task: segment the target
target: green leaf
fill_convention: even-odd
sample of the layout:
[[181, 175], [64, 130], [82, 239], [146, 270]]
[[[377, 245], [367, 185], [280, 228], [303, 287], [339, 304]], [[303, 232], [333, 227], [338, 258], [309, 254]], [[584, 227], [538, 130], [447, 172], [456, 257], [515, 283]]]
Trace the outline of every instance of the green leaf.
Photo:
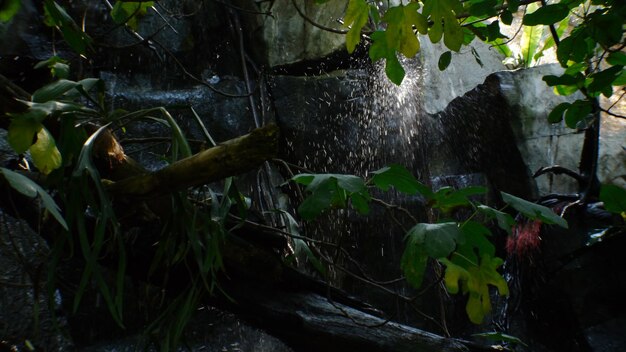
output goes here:
[[69, 46], [78, 53], [82, 55], [86, 55], [86, 50], [91, 44], [92, 40], [86, 33], [85, 34], [69, 15], [62, 6], [51, 0], [44, 0], [44, 23], [51, 27], [58, 27]]
[[35, 165], [44, 175], [48, 175], [48, 174], [62, 165], [62, 158], [60, 153], [52, 136], [44, 126], [37, 132], [37, 140], [29, 149]]
[[5, 0], [0, 7], [0, 22], [8, 22], [17, 14], [21, 7], [21, 0]]
[[562, 20], [569, 15], [569, 9], [567, 5], [563, 3], [559, 3], [557, 4], [552, 4], [541, 7], [535, 11], [531, 13], [527, 13], [523, 19], [523, 25], [527, 26], [548, 25], [553, 24]]
[[353, 175], [333, 174], [301, 174], [293, 177], [292, 180], [297, 183], [306, 185], [305, 191], [309, 192], [309, 195], [298, 208], [299, 213], [305, 220], [310, 220], [318, 216], [324, 211], [333, 206], [345, 207], [347, 198], [351, 198], [353, 207], [362, 214], [368, 213], [369, 209], [368, 203], [371, 198], [367, 190], [365, 183], [362, 178]]
[[551, 123], [558, 123], [563, 120], [563, 116], [565, 112], [571, 105], [570, 103], [564, 102], [566, 103], [561, 103], [554, 108], [549, 114], [548, 117], [548, 121]]
[[444, 279], [444, 283], [449, 293], [454, 294], [458, 293], [460, 289], [459, 282], [467, 282], [469, 275], [468, 271], [462, 267], [453, 263], [447, 259], [441, 259], [440, 262], [446, 265], [446, 269]]
[[438, 67], [440, 71], [444, 71], [449, 65], [451, 61], [451, 51], [447, 51], [442, 54], [441, 55], [438, 61]]
[[469, 10], [470, 15], [478, 17], [487, 16], [491, 17], [497, 14], [495, 7], [497, 4], [497, 0], [484, 0], [482, 1], [475, 2], [470, 5]]
[[28, 197], [33, 198], [38, 195], [41, 196], [42, 204], [46, 210], [50, 212], [50, 213], [65, 230], [69, 230], [67, 224], [61, 214], [58, 206], [51, 196], [43, 189], [33, 181], [27, 177], [13, 171], [0, 167], [0, 173], [2, 173], [11, 186], [16, 190]]
[[614, 52], [610, 53], [606, 60], [608, 64], [615, 65], [626, 66], [626, 53], [620, 52]]
[[27, 151], [35, 141], [35, 136], [44, 126], [37, 120], [20, 118], [21, 119], [13, 119], [9, 125], [8, 136], [7, 138], [9, 143], [16, 153], [21, 154]]
[[423, 245], [427, 254], [434, 258], [442, 258], [448, 256], [455, 248], [457, 240], [459, 240], [460, 234], [457, 224], [453, 222], [448, 222], [446, 223], [433, 224], [425, 223], [419, 223], [409, 230], [407, 237], [411, 239], [416, 245]]
[[428, 255], [423, 245], [423, 235], [417, 234], [410, 230], [406, 237], [407, 239], [407, 244], [401, 259], [401, 268], [408, 283], [412, 286], [417, 289], [422, 285], [424, 274], [428, 260]]
[[600, 199], [604, 204], [605, 209], [610, 212], [619, 214], [625, 212], [626, 212], [626, 190], [618, 186], [614, 185], [602, 184], [600, 191]]
[[[495, 256], [495, 246], [488, 240], [487, 236], [492, 236], [491, 232], [487, 227], [480, 223], [475, 221], [468, 221], [463, 223], [460, 229], [463, 235], [464, 243], [459, 247], [468, 247], [472, 249], [472, 253], [474, 254], [474, 249], [478, 250], [478, 254], [481, 258], [486, 255]], [[478, 263], [478, 259], [474, 259], [474, 263]]]
[[428, 224], [418, 224], [416, 227], [423, 225], [421, 228], [415, 231], [422, 231], [425, 233], [424, 242], [424, 246], [427, 253], [434, 258], [441, 258], [446, 257], [454, 250], [461, 234], [456, 222], [446, 222], [448, 223]]
[[384, 191], [388, 191], [390, 187], [393, 187], [400, 192], [412, 195], [419, 193], [429, 198], [433, 193], [431, 189], [421, 183], [404, 167], [398, 164], [393, 164], [370, 173], [373, 174], [372, 181], [377, 187]]
[[386, 61], [385, 71], [388, 78], [395, 84], [400, 85], [405, 75], [405, 71], [397, 59], [395, 48], [390, 47], [387, 41], [387, 37], [384, 31], [375, 31], [370, 37], [373, 42], [369, 50], [369, 56], [372, 61], [376, 61], [380, 59], [385, 59]]
[[[610, 47], [621, 42], [623, 33], [623, 29], [624, 19], [626, 11], [624, 11], [622, 5], [621, 10], [622, 13], [606, 12], [602, 9], [597, 10], [586, 18], [586, 24], [589, 29], [591, 35], [596, 42], [606, 47]], [[614, 8], [618, 8], [620, 7], [614, 4]]]
[[433, 207], [438, 208], [445, 212], [447, 212], [457, 207], [470, 205], [471, 203], [468, 197], [475, 195], [485, 194], [488, 190], [484, 187], [476, 186], [472, 186], [456, 190], [450, 187], [444, 187], [435, 192], [432, 198], [434, 201]]
[[[544, 26], [527, 25], [523, 27], [521, 40], [520, 45], [523, 62], [525, 67], [530, 67], [533, 63], [533, 59], [538, 50], [539, 46], [543, 34]], [[529, 9], [535, 8], [538, 6], [535, 4], [528, 5]]]
[[577, 128], [585, 127], [585, 120], [592, 110], [592, 103], [586, 100], [577, 100], [569, 107], [565, 113], [564, 118], [566, 125], [570, 128], [576, 129]]
[[469, 298], [466, 307], [466, 312], [471, 321], [476, 324], [481, 324], [486, 316], [491, 310], [491, 303], [489, 293], [489, 285], [495, 286], [498, 290], [500, 295], [508, 295], [508, 287], [504, 278], [497, 272], [497, 268], [503, 264], [502, 259], [486, 255], [481, 258], [480, 266], [471, 265], [467, 268], [457, 265], [445, 258], [440, 260], [446, 267], [446, 272], [444, 278], [444, 282], [449, 292], [454, 294], [458, 292], [460, 287], [463, 292], [469, 293]]
[[512, 227], [515, 223], [514, 219], [510, 214], [506, 213], [500, 211], [485, 205], [477, 205], [477, 210], [491, 219], [495, 218], [497, 221], [499, 227], [504, 230], [508, 233], [511, 234]]
[[504, 10], [500, 15], [500, 20], [506, 25], [511, 25], [511, 24], [513, 20], [513, 14], [512, 12], [508, 10]]
[[426, 16], [430, 16], [430, 19], [433, 23], [428, 32], [429, 37], [433, 43], [439, 42], [443, 35], [445, 45], [450, 49], [458, 52], [463, 43], [464, 37], [462, 28], [456, 18], [456, 14], [461, 12], [463, 9], [461, 2], [458, 0], [425, 0], [422, 14]]
[[623, 66], [619, 65], [608, 68], [605, 70], [591, 74], [589, 77], [591, 81], [587, 82], [586, 87], [590, 93], [596, 92], [600, 92], [604, 91], [607, 87], [611, 87], [613, 83], [623, 72]]
[[[550, 35], [545, 41], [541, 49], [537, 51], [537, 52], [534, 56], [534, 60], [537, 61], [541, 57], [542, 57], [544, 52], [549, 49], [555, 46], [554, 36]], [[560, 38], [568, 27], [569, 25], [569, 18], [566, 18], [561, 21], [556, 29], [557, 36]]]
[[355, 50], [356, 46], [360, 41], [360, 37], [362, 28], [367, 22], [370, 9], [366, 1], [364, 0], [350, 0], [344, 20], [344, 27], [350, 28], [346, 36], [346, 44], [348, 52], [351, 53]]
[[555, 224], [564, 228], [568, 228], [566, 220], [554, 213], [551, 209], [525, 200], [514, 196], [504, 192], [501, 193], [503, 201], [528, 218], [535, 220], [540, 220], [547, 224]]
[[49, 84], [35, 91], [32, 96], [32, 101], [38, 103], [42, 103], [53, 100], [58, 98], [70, 90], [76, 88], [79, 83], [72, 81], [64, 79], [60, 79]]
[[413, 24], [421, 33], [426, 33], [428, 25], [425, 17], [417, 11], [420, 3], [412, 2], [405, 6], [400, 5], [388, 9], [383, 18], [388, 24], [387, 28], [385, 32], [387, 39], [388, 46], [400, 52], [405, 56], [410, 58], [416, 55], [420, 48], [419, 40], [413, 32]]
[[148, 9], [154, 5], [154, 1], [130, 2], [117, 0], [111, 12], [111, 17], [115, 23], [120, 24], [126, 24], [132, 29], [136, 31], [138, 28], [138, 19], [146, 14]]

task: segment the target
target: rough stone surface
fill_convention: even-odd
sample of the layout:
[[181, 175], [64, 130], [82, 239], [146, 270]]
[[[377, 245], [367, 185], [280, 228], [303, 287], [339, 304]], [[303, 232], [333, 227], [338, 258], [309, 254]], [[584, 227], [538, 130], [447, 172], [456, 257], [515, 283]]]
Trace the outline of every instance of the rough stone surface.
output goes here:
[[502, 63], [503, 57], [494, 49], [476, 39], [470, 46], [464, 48], [458, 53], [453, 53], [451, 63], [445, 71], [439, 71], [438, 62], [440, 55], [448, 50], [442, 42], [433, 44], [425, 37], [420, 37], [421, 49], [418, 55], [423, 68], [422, 98], [424, 111], [429, 114], [434, 114], [441, 111], [455, 98], [461, 96], [483, 82], [489, 74], [506, 69]]
[[[63, 333], [64, 322], [59, 319], [55, 322], [52, 313], [49, 308], [49, 298], [44, 280], [47, 276], [46, 259], [49, 253], [49, 249], [43, 239], [33, 231], [25, 221], [16, 219], [0, 210], [0, 340], [5, 343], [23, 348], [27, 339], [36, 347], [49, 351], [63, 351], [72, 349], [72, 343]], [[55, 300], [60, 299], [59, 295], [55, 296]], [[60, 301], [54, 304], [59, 305]]]
[[[498, 72], [496, 75], [500, 81], [500, 90], [507, 100], [512, 110], [517, 113], [511, 122], [515, 132], [519, 148], [531, 174], [543, 166], [559, 165], [577, 171], [584, 138], [584, 131], [579, 131], [566, 127], [563, 122], [556, 124], [549, 124], [547, 117], [555, 106], [563, 102], [570, 102], [583, 97], [578, 93], [568, 96], [558, 96], [541, 80], [544, 75], [562, 75], [562, 68], [554, 63], [523, 70]], [[598, 176], [602, 183], [615, 183], [624, 185], [623, 175], [626, 175], [626, 150], [626, 125], [625, 121], [603, 114], [601, 130]], [[572, 178], [562, 175], [542, 175], [536, 179], [539, 194], [556, 193], [574, 193], [578, 191], [578, 185]]]
[[[262, 331], [244, 323], [233, 315], [213, 308], [205, 308], [198, 311], [186, 329], [185, 340], [187, 348], [179, 348], [178, 351], [205, 352], [239, 352], [244, 351], [267, 352], [292, 352], [290, 348], [278, 339]], [[140, 336], [135, 336], [124, 339], [109, 341], [82, 348], [81, 350], [87, 352], [99, 352], [103, 351], [114, 352], [133, 352], [139, 350], [151, 352], [158, 351], [154, 346], [145, 346], [145, 340]]]
[[[259, 39], [263, 42], [265, 61], [271, 66], [283, 65], [303, 61], [319, 59], [338, 50], [345, 50], [345, 35], [333, 33], [319, 28], [306, 21], [297, 11], [290, 0], [263, 2], [260, 7], [261, 11], [271, 11], [272, 16], [261, 15], [256, 17], [258, 29], [262, 34]], [[344, 13], [347, 5], [347, 0], [331, 1], [319, 5], [313, 1], [303, 1], [297, 0], [296, 2], [301, 11], [311, 20], [324, 26], [337, 29], [342, 29], [335, 16], [339, 16]]]

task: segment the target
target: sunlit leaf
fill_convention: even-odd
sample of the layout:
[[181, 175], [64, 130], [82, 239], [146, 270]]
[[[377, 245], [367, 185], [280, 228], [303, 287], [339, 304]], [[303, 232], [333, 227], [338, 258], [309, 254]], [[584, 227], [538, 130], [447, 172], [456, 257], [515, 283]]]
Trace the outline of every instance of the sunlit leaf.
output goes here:
[[564, 228], [568, 228], [568, 225], [565, 219], [556, 214], [550, 209], [544, 206], [524, 200], [504, 192], [501, 192], [503, 201], [528, 218], [535, 220], [540, 220], [547, 224], [555, 224]]
[[37, 140], [29, 149], [35, 165], [45, 176], [62, 165], [62, 158], [60, 153], [56, 146], [55, 140], [45, 127], [42, 127], [37, 134]]
[[407, 57], [412, 57], [416, 55], [420, 48], [419, 40], [413, 32], [413, 25], [422, 33], [426, 33], [428, 26], [426, 18], [417, 11], [420, 3], [412, 2], [405, 6], [401, 5], [388, 9], [383, 18], [388, 24], [387, 28], [385, 32], [388, 46], [398, 51]]
[[443, 35], [444, 43], [449, 49], [458, 52], [463, 42], [464, 37], [462, 29], [455, 16], [464, 8], [459, 0], [425, 0], [422, 14], [429, 17], [433, 23], [428, 32], [429, 37], [433, 43], [439, 42]]
[[344, 28], [350, 28], [346, 36], [346, 44], [348, 52], [352, 53], [359, 42], [362, 28], [367, 22], [370, 9], [366, 1], [364, 0], [350, 0], [344, 20]]
[[468, 301], [466, 307], [466, 312], [471, 321], [476, 324], [481, 324], [486, 316], [491, 310], [491, 303], [489, 293], [489, 285], [496, 286], [500, 295], [508, 295], [508, 287], [504, 278], [498, 273], [497, 269], [504, 262], [499, 258], [486, 255], [481, 257], [480, 266], [471, 265], [467, 267], [463, 267], [456, 264], [445, 258], [440, 260], [446, 267], [446, 272], [444, 278], [444, 282], [447, 288], [450, 293], [458, 293], [460, 287], [463, 293], [469, 293]]
[[28, 150], [35, 141], [36, 134], [42, 129], [43, 125], [35, 120], [22, 118], [18, 119], [13, 119], [9, 125], [8, 136], [7, 138], [9, 143], [16, 153], [21, 154]]
[[405, 75], [405, 71], [398, 59], [396, 55], [396, 48], [390, 47], [387, 41], [387, 37], [384, 31], [375, 31], [370, 37], [373, 42], [369, 50], [369, 56], [372, 61], [376, 61], [380, 59], [385, 59], [385, 72], [388, 78], [395, 84], [400, 85], [402, 82]]

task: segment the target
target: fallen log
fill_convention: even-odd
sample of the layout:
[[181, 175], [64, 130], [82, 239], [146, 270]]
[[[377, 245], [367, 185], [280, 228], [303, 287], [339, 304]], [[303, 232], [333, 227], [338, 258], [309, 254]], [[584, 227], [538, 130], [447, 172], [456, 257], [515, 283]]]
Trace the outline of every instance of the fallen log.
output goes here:
[[231, 288], [227, 292], [236, 302], [227, 309], [285, 341], [297, 351], [342, 351], [393, 352], [418, 351], [425, 352], [496, 351], [491, 346], [480, 346], [470, 342], [444, 337], [412, 327], [383, 319], [329, 299], [319, 294], [308, 292], [295, 292], [259, 287], [236, 288], [225, 286]]
[[112, 193], [127, 196], [139, 196], [158, 195], [185, 188], [213, 182], [249, 171], [258, 166], [267, 160], [276, 157], [278, 146], [278, 129], [276, 125], [271, 124], [254, 130], [249, 134], [229, 140], [209, 149], [200, 152], [190, 157], [183, 159], [155, 172], [139, 174], [107, 185], [107, 190]]

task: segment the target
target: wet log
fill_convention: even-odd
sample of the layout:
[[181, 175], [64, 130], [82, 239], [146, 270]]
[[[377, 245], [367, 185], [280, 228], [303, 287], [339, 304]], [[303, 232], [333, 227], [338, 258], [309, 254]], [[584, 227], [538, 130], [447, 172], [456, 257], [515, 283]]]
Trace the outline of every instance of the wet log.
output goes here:
[[190, 187], [209, 183], [249, 171], [260, 165], [266, 160], [276, 157], [278, 146], [278, 127], [272, 124], [254, 130], [249, 134], [229, 140], [209, 149], [200, 152], [190, 157], [183, 159], [155, 172], [140, 174], [109, 184], [107, 188], [112, 193], [127, 196], [149, 196], [162, 194]]
[[452, 351], [482, 351], [495, 350], [485, 346], [478, 346], [469, 342], [441, 336], [412, 327], [389, 321], [335, 301], [332, 301], [321, 295], [309, 292], [292, 292], [260, 287], [237, 288], [229, 287], [228, 292], [236, 302], [230, 309], [240, 316], [287, 342], [298, 351], [341, 351], [396, 352], [413, 351], [429, 352]]

